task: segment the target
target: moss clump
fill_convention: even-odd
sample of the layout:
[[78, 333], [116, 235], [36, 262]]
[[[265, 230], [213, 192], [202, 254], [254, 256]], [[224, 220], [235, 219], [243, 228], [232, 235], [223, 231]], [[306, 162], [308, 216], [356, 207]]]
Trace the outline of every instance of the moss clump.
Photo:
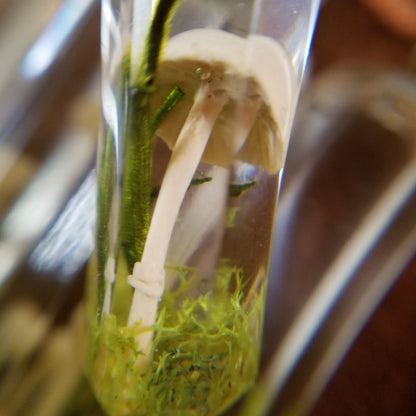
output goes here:
[[106, 412], [112, 416], [142, 416], [154, 415], [163, 416], [218, 415], [253, 385], [257, 373], [263, 298], [263, 293], [251, 294], [252, 298], [242, 306], [242, 274], [239, 269], [222, 265], [218, 270], [215, 280], [218, 284], [210, 293], [191, 298], [186, 295], [192, 285], [192, 270], [181, 270], [180, 283], [174, 291], [166, 291], [159, 307], [158, 320], [154, 328], [154, 338], [152, 355], [146, 368], [139, 367], [136, 361], [141, 351], [134, 340], [139, 331], [145, 331], [137, 326], [129, 327], [119, 326], [114, 315], [105, 316], [99, 325], [95, 322], [90, 331], [90, 375], [95, 393]]

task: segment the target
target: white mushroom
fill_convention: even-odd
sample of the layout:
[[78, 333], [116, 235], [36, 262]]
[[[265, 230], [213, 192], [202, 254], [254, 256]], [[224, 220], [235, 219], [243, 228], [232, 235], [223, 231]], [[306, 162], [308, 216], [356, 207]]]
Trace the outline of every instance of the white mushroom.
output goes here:
[[[187, 189], [201, 160], [214, 165], [229, 166], [237, 159], [254, 164], [272, 174], [277, 173], [282, 166], [288, 133], [293, 112], [292, 96], [294, 92], [291, 68], [286, 54], [280, 46], [270, 39], [254, 35], [247, 39], [220, 30], [198, 29], [182, 33], [170, 39], [159, 69], [159, 88], [153, 101], [156, 108], [173, 87], [178, 86], [185, 92], [184, 99], [170, 112], [157, 133], [173, 151], [159, 191], [141, 261], [136, 263], [128, 282], [135, 288], [128, 324], [132, 325], [139, 321], [142, 327], [150, 327], [155, 323], [158, 302], [163, 294], [165, 279], [164, 265], [173, 228]], [[150, 331], [137, 337], [140, 347], [148, 354], [153, 332]]]
[[[180, 34], [170, 40], [159, 69], [159, 90], [154, 100], [155, 107], [159, 106], [173, 86], [180, 86], [186, 95], [168, 116], [158, 131], [158, 135], [173, 149], [187, 116], [193, 104], [195, 92], [203, 82], [209, 83], [211, 90], [224, 90], [229, 98], [217, 120], [203, 156], [204, 161], [215, 165], [228, 166], [236, 159], [251, 163], [264, 169], [270, 173], [276, 173], [282, 166], [294, 111], [296, 92], [293, 70], [288, 53], [274, 40], [262, 36], [252, 35], [246, 39], [223, 31], [212, 29], [197, 29]], [[244, 144], [237, 157], [234, 151]], [[259, 107], [259, 114], [254, 110]]]

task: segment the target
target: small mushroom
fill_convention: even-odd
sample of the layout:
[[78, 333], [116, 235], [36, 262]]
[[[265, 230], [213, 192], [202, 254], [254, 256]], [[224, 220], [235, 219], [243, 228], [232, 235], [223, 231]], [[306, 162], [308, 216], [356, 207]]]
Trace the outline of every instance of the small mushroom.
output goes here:
[[[142, 328], [155, 324], [158, 302], [163, 294], [165, 282], [164, 266], [168, 248], [175, 222], [187, 189], [198, 166], [201, 161], [220, 166], [229, 166], [237, 159], [257, 166], [274, 175], [282, 168], [290, 124], [293, 113], [294, 82], [288, 57], [284, 50], [273, 40], [259, 36], [251, 36], [245, 39], [223, 31], [212, 29], [198, 29], [185, 32], [170, 39], [158, 71], [159, 85], [153, 104], [157, 108], [172, 88], [178, 86], [184, 91], [185, 95], [182, 101], [170, 112], [157, 133], [173, 151], [158, 195], [141, 261], [135, 264], [129, 283], [135, 288], [128, 324], [132, 325], [139, 321]], [[136, 339], [146, 355], [149, 351], [152, 334], [151, 330]]]

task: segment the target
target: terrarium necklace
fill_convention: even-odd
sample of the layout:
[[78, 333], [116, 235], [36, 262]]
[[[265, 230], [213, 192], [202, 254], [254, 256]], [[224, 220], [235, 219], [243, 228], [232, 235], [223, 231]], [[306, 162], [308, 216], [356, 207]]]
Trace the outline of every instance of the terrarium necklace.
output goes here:
[[276, 41], [264, 36], [237, 34], [217, 28], [195, 27], [177, 30], [189, 9], [189, 2], [177, 0], [111, 2], [102, 0], [103, 98], [104, 133], [100, 144], [97, 169], [98, 183], [97, 249], [91, 267], [87, 298], [89, 329], [88, 373], [96, 396], [108, 415], [218, 415], [252, 386], [257, 376], [265, 289], [274, 211], [280, 173], [284, 160], [297, 91], [288, 54]]

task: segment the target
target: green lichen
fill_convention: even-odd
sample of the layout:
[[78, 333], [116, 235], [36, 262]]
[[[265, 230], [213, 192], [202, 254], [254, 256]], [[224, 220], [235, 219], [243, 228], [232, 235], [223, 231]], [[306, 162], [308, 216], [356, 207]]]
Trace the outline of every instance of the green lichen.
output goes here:
[[[160, 304], [157, 322], [153, 328], [128, 327], [120, 325], [115, 315], [104, 316], [100, 324], [95, 320], [89, 320], [93, 327], [89, 330], [90, 342], [89, 373], [96, 396], [107, 413], [112, 416], [142, 416], [154, 415], [163, 416], [218, 415], [252, 386], [257, 375], [263, 298], [263, 292], [250, 295], [250, 302], [243, 298], [243, 280], [242, 271], [230, 266], [224, 265], [218, 268], [215, 278], [216, 286], [208, 293], [192, 297], [187, 295], [195, 284], [193, 270], [184, 268], [179, 271], [180, 282], [173, 291], [166, 291]], [[137, 365], [140, 349], [135, 340], [139, 332], [154, 330], [153, 348], [147, 368]]]

